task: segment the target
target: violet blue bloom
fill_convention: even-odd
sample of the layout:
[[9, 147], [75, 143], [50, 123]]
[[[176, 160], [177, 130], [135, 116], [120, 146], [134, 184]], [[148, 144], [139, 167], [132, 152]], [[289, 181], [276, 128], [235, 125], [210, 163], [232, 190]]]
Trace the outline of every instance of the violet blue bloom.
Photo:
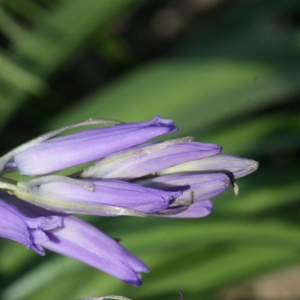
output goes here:
[[163, 169], [189, 161], [197, 160], [216, 155], [220, 153], [222, 149], [219, 145], [213, 144], [194, 142], [193, 139], [188, 137], [180, 139], [168, 140], [164, 142], [144, 144], [109, 155], [92, 166], [80, 174], [80, 178], [116, 178], [126, 180], [137, 178], [153, 173], [157, 172]]
[[214, 156], [203, 158], [203, 159], [186, 162], [160, 171], [157, 173], [160, 175], [172, 174], [190, 172], [204, 173], [213, 172], [222, 172], [226, 173], [231, 176], [235, 179], [245, 176], [255, 171], [258, 167], [258, 162], [250, 159], [245, 158], [241, 158], [236, 156], [225, 154], [220, 153], [220, 154]]
[[54, 211], [66, 213], [73, 213], [99, 215], [105, 216], [122, 215], [129, 215], [146, 216], [146, 214], [151, 214], [169, 207], [170, 203], [181, 195], [182, 191], [165, 191], [160, 189], [150, 188], [137, 184], [119, 180], [87, 180], [67, 178], [63, 176], [54, 176], [49, 175], [28, 181], [18, 182], [18, 188], [12, 192], [19, 198], [44, 208]]
[[7, 194], [1, 193], [0, 204], [0, 236], [26, 245], [27, 248], [35, 250], [39, 255], [45, 255], [43, 247], [60, 254], [71, 257], [114, 276], [132, 285], [141, 285], [141, 275], [137, 272], [148, 272], [149, 270], [145, 264], [125, 249], [119, 243], [88, 223], [72, 215], [57, 215], [53, 212], [48, 211], [25, 202], [21, 201], [13, 196]]
[[[144, 217], [149, 216], [180, 218], [200, 218], [209, 215], [212, 211], [213, 205], [211, 199], [227, 190], [232, 183], [236, 195], [239, 189], [234, 179], [250, 174], [258, 168], [258, 162], [251, 160], [221, 153], [222, 148], [215, 144], [194, 142], [190, 137], [159, 142], [147, 142], [163, 134], [171, 133], [177, 130], [172, 121], [157, 117], [147, 122], [121, 124], [115, 121], [103, 120], [91, 120], [65, 127], [41, 136], [12, 150], [0, 158], [0, 189], [15, 195], [1, 194], [0, 205], [0, 236], [25, 244], [29, 248], [43, 255], [43, 247], [61, 254], [72, 257], [119, 278], [132, 285], [139, 285], [141, 278], [138, 272], [148, 272], [147, 266], [131, 254], [115, 241], [91, 225], [69, 214], [77, 213], [81, 214], [105, 216], [117, 216], [124, 215]], [[66, 176], [50, 175], [54, 172], [88, 162], [95, 164], [79, 173]], [[1, 174], [14, 169], [26, 176], [38, 176], [32, 179], [17, 182], [1, 179]], [[109, 127], [84, 130], [76, 133], [54, 138], [58, 134], [75, 127], [100, 124], [113, 125]]]
[[[13, 153], [14, 159], [13, 163], [8, 163], [5, 167], [12, 167], [17, 168], [22, 175], [34, 176], [47, 174], [74, 166], [100, 159], [108, 155], [116, 152], [139, 144], [161, 135], [177, 131], [177, 128], [173, 125], [173, 121], [157, 117], [149, 121], [136, 123], [119, 124], [109, 127], [84, 130], [80, 132], [47, 140], [42, 136], [42, 143], [38, 137], [29, 147], [25, 145]], [[52, 137], [52, 133], [44, 135]]]
[[[50, 215], [46, 217], [43, 216], [34, 218], [26, 217], [18, 208], [13, 205], [6, 202], [2, 199], [2, 195], [0, 195], [0, 236], [17, 242], [26, 245], [26, 248], [35, 250], [38, 254], [43, 255], [45, 254], [43, 249], [41, 245], [46, 242], [48, 238], [44, 231], [54, 229], [62, 226], [62, 217], [58, 216], [52, 216]], [[4, 197], [7, 195], [3, 195]]]
[[86, 222], [74, 216], [70, 215], [64, 217], [64, 228], [58, 228], [47, 233], [49, 240], [43, 244], [43, 247], [60, 254], [74, 258], [116, 277], [131, 285], [141, 285], [141, 275], [137, 272], [148, 272], [149, 270], [145, 264], [124, 248], [116, 241]]
[[213, 204], [211, 200], [202, 200], [191, 204], [191, 205], [186, 208], [187, 207], [181, 207], [184, 208], [181, 212], [177, 212], [180, 211], [180, 207], [176, 206], [172, 206], [168, 208], [168, 209], [157, 214], [155, 216], [159, 217], [170, 218], [202, 218], [207, 216], [211, 214], [213, 210]]
[[[160, 216], [180, 218], [198, 218], [207, 216], [212, 212], [213, 205], [210, 199], [222, 193], [228, 189], [230, 185], [230, 178], [225, 174], [221, 173], [199, 174], [186, 173], [184, 174], [177, 174], [158, 176], [148, 179], [138, 181], [138, 183], [144, 186], [170, 191], [174, 190], [174, 189], [183, 191], [182, 195], [177, 198], [166, 210], [156, 213], [155, 216]], [[177, 214], [176, 211], [182, 206], [187, 208], [187, 209]]]

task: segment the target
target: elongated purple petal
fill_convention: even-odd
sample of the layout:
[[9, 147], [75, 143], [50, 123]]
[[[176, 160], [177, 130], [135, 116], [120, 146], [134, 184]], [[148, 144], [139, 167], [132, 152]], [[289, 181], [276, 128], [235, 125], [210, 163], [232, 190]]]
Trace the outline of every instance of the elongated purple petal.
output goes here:
[[[27, 240], [21, 234], [21, 240], [19, 237], [21, 228], [24, 232], [26, 237], [28, 232], [22, 222], [15, 218], [15, 214], [33, 223], [34, 227], [42, 227], [41, 231], [46, 238], [39, 244], [39, 248], [43, 247], [58, 253], [81, 261], [93, 267], [108, 273], [132, 285], [141, 285], [141, 276], [137, 272], [149, 272], [148, 267], [139, 259], [129, 252], [116, 241], [88, 223], [74, 216], [68, 215], [59, 215], [53, 216], [53, 212], [41, 208], [22, 201], [15, 197], [10, 195], [4, 196], [15, 205], [8, 204], [4, 201], [0, 201], [0, 213], [6, 213], [12, 211], [12, 221], [17, 220], [16, 226], [12, 227], [4, 226], [0, 218], [0, 236], [15, 240], [24, 244], [23, 239], [27, 246], [31, 244], [32, 235], [29, 235], [29, 242], [26, 244]], [[2, 229], [12, 228], [12, 234], [8, 235], [2, 235]], [[54, 219], [59, 222], [55, 224]], [[37, 230], [33, 235], [37, 235]], [[15, 231], [19, 234], [15, 236]], [[45, 220], [49, 220], [48, 224]]]
[[247, 175], [257, 170], [258, 166], [258, 162], [250, 159], [242, 158], [236, 156], [225, 154], [220, 154], [205, 158], [191, 162], [187, 162], [161, 171], [158, 173], [161, 175], [172, 174], [176, 173], [193, 172], [205, 173], [212, 172], [224, 172], [229, 174], [233, 174], [234, 178], [239, 178]]
[[175, 140], [169, 140], [164, 142], [141, 145], [109, 155], [85, 171], [81, 175], [82, 178], [111, 178], [127, 180], [144, 176], [172, 166], [186, 162], [200, 159], [220, 153], [221, 147], [215, 144], [209, 144], [194, 142], [190, 140], [186, 142], [186, 139], [179, 139]]
[[64, 219], [64, 227], [48, 232], [49, 241], [43, 244], [44, 247], [61, 254], [74, 258], [114, 276], [122, 280], [131, 285], [141, 285], [141, 276], [137, 272], [148, 272], [149, 270], [147, 266], [141, 261], [130, 253], [117, 242], [91, 225], [73, 216], [66, 216]]
[[183, 190], [183, 194], [176, 199], [174, 203], [181, 201], [190, 201], [192, 196], [194, 202], [205, 200], [212, 198], [220, 194], [228, 189], [230, 185], [230, 178], [226, 174], [220, 173], [212, 173], [210, 174], [175, 174], [169, 175], [159, 176], [149, 179], [138, 181], [138, 183], [144, 186], [159, 189], [170, 191], [175, 190]]
[[156, 214], [155, 216], [171, 218], [200, 218], [205, 217], [211, 214], [213, 209], [213, 203], [209, 200], [201, 200], [203, 201], [196, 202], [192, 204], [184, 211], [180, 213], [176, 214], [167, 214], [171, 211], [174, 210], [175, 213], [176, 211], [177, 207], [171, 207], [166, 210], [166, 214]]
[[7, 238], [23, 244], [29, 247], [31, 246], [30, 235], [29, 229], [17, 210], [17, 209], [4, 202], [1, 198], [0, 200], [0, 210], [1, 214], [0, 223], [0, 233], [1, 237]]
[[42, 244], [48, 241], [48, 237], [44, 232], [44, 230], [56, 228], [62, 226], [62, 218], [59, 216], [50, 216], [44, 217], [30, 218], [24, 215], [18, 208], [11, 204], [7, 203], [4, 199], [8, 198], [12, 198], [12, 196], [1, 193], [0, 204], [0, 236], [17, 242], [26, 245], [27, 248], [35, 250], [39, 255], [44, 255], [44, 251], [42, 248]]
[[[136, 184], [118, 180], [100, 180], [96, 181], [86, 180], [77, 180], [67, 181], [63, 176], [54, 176], [60, 180], [51, 181], [52, 176], [45, 176], [44, 180], [40, 180], [33, 186], [28, 186], [32, 181], [25, 182], [24, 186], [29, 188], [25, 191], [14, 191], [15, 195], [22, 199], [50, 210], [66, 213], [75, 213], [110, 216], [117, 215], [113, 209], [114, 207], [127, 209], [143, 213], [154, 213], [168, 207], [170, 201], [178, 197], [182, 194], [180, 191], [165, 191], [146, 187]], [[81, 184], [84, 183], [90, 183], [94, 190], [91, 190]], [[121, 211], [121, 215], [127, 214]]]
[[46, 174], [102, 158], [110, 154], [139, 144], [156, 137], [164, 134], [176, 131], [178, 129], [173, 125], [173, 121], [158, 117], [146, 122], [121, 124], [116, 126], [86, 130], [73, 134], [48, 140], [33, 146], [26, 150], [16, 154], [15, 159], [15, 163], [21, 174], [33, 176]]

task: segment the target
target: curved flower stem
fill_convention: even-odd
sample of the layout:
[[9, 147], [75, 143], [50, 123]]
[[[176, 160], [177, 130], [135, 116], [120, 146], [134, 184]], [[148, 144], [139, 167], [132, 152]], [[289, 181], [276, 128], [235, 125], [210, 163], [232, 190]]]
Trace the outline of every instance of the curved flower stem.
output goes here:
[[184, 300], [184, 296], [182, 291], [179, 291], [180, 300]]

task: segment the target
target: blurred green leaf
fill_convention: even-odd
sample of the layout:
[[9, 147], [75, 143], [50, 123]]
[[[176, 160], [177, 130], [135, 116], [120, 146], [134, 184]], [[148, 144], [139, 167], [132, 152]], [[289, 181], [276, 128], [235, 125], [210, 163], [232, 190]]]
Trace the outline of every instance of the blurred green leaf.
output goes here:
[[[178, 299], [178, 291], [182, 289], [187, 299], [209, 298], [220, 289], [260, 275], [269, 271], [299, 262], [299, 233], [299, 134], [300, 130], [299, 107], [295, 100], [299, 97], [300, 67], [299, 26], [282, 25], [285, 19], [299, 12], [299, 1], [280, 1], [260, 0], [228, 5], [228, 9], [215, 14], [207, 28], [184, 39], [172, 53], [134, 67], [64, 111], [59, 110], [54, 118], [46, 118], [40, 126], [47, 130], [92, 117], [119, 119], [125, 121], [138, 121], [151, 118], [158, 114], [166, 118], [172, 118], [180, 128], [180, 135], [195, 135], [199, 141], [215, 142], [224, 146], [224, 152], [259, 159], [261, 168], [251, 176], [238, 180], [241, 195], [235, 199], [231, 190], [215, 199], [215, 210], [212, 216], [199, 220], [173, 220], [158, 218], [141, 219], [125, 218], [86, 218], [115, 238], [121, 238], [122, 244], [150, 266], [151, 272], [144, 275], [144, 285], [138, 288], [131, 287], [108, 275], [73, 260], [48, 253], [45, 258], [38, 257], [35, 253], [24, 250], [8, 241], [1, 245], [0, 271], [6, 282], [0, 293], [2, 299], [73, 299], [106, 294], [119, 294], [134, 299]], [[54, 1], [49, 10], [43, 9], [42, 19], [37, 12], [40, 8], [26, 0], [22, 17], [29, 20], [31, 12], [33, 28], [24, 28], [17, 23], [12, 16], [4, 14], [0, 24], [14, 44], [10, 49], [13, 54], [3, 60], [3, 65], [0, 96], [0, 112], [8, 119], [28, 92], [39, 95], [38, 91], [44, 80], [66, 68], [76, 54], [88, 47], [94, 38], [110, 36], [103, 28], [114, 20], [115, 14], [126, 14], [138, 1]], [[8, 6], [17, 14], [20, 1], [14, 0]], [[121, 40], [120, 45], [112, 44], [118, 53], [123, 46]], [[10, 84], [19, 88], [17, 92], [7, 89]], [[104, 50], [108, 52], [111, 45], [107, 44]]]
[[[10, 113], [16, 110], [19, 106], [11, 103], [21, 103], [26, 99], [28, 90], [32, 93], [40, 95], [40, 83], [46, 78], [53, 75], [60, 70], [66, 68], [73, 57], [80, 51], [84, 43], [88, 43], [94, 33], [109, 22], [110, 18], [119, 13], [129, 5], [134, 0], [118, 1], [99, 1], [95, 0], [77, 1], [58, 1], [52, 8], [51, 13], [41, 6], [25, 0], [25, 6], [21, 5], [17, 6], [18, 1], [14, 1], [9, 6], [17, 16], [28, 19], [32, 15], [34, 27], [26, 26], [15, 17], [2, 7], [0, 7], [0, 27], [10, 41], [9, 49], [11, 53], [10, 57], [14, 58], [15, 62], [5, 61], [0, 61], [2, 68], [2, 77], [4, 76], [6, 81], [14, 84], [13, 89], [9, 89], [3, 97], [8, 104], [1, 104], [10, 107], [6, 112], [6, 118], [1, 118], [2, 127], [7, 121]], [[36, 19], [37, 14], [41, 17], [38, 22]], [[20, 88], [24, 91], [16, 91], [15, 88]], [[39, 11], [43, 11], [42, 16]]]
[[31, 93], [37, 95], [35, 96], [40, 96], [42, 92], [45, 92], [46, 86], [44, 82], [38, 77], [24, 69], [16, 64], [8, 57], [3, 53], [0, 52], [0, 62], [1, 66], [0, 73], [0, 80], [5, 84], [9, 85], [11, 88], [23, 90], [26, 93]]

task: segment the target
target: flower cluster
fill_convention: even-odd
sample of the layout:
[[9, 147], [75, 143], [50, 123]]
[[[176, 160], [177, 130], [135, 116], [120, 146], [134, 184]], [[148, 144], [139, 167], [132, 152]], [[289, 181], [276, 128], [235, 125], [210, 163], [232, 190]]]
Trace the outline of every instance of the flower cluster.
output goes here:
[[[0, 158], [0, 173], [2, 174], [0, 184], [0, 236], [10, 239], [25, 245], [39, 254], [44, 256], [44, 248], [74, 258], [110, 274], [132, 285], [138, 285], [142, 282], [139, 272], [147, 272], [149, 267], [125, 249], [116, 241], [73, 214], [85, 214], [103, 216], [153, 216], [179, 218], [200, 218], [210, 214], [213, 206], [211, 199], [228, 189], [232, 182], [236, 188], [235, 179], [246, 175], [256, 170], [259, 164], [255, 161], [221, 153], [222, 148], [216, 144], [200, 143], [189, 137], [158, 142], [148, 142], [153, 138], [177, 131], [172, 121], [157, 117], [149, 121], [136, 123], [124, 123], [108, 120], [90, 120], [65, 127], [41, 136], [14, 149]], [[57, 175], [55, 172], [86, 163], [93, 163], [89, 167], [75, 174], [68, 176]], [[86, 125], [99, 125], [95, 128], [83, 130], [76, 133], [58, 137], [55, 136], [69, 129]], [[5, 179], [5, 174], [13, 170], [25, 176], [26, 180], [14, 182]], [[104, 123], [108, 127], [98, 127]]]

